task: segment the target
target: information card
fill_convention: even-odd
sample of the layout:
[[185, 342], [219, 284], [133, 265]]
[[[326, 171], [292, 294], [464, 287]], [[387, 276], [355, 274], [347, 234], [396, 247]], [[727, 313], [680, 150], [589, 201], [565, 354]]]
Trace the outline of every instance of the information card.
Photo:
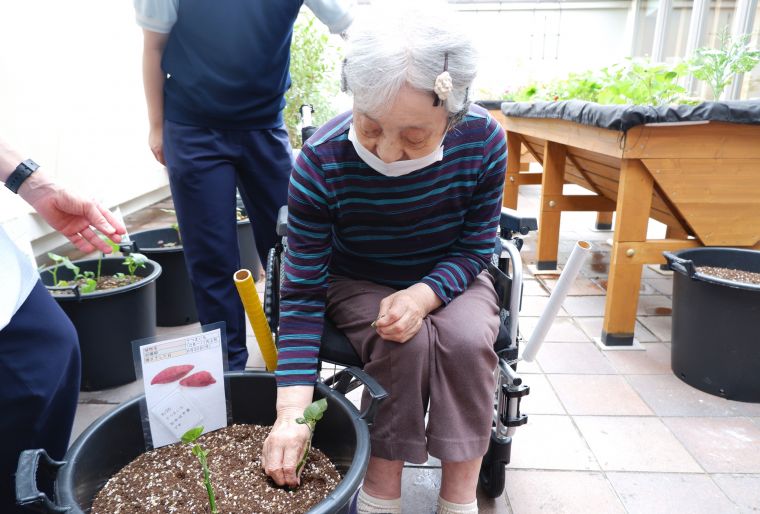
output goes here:
[[143, 345], [139, 349], [147, 410], [153, 446], [155, 448], [178, 442], [185, 431], [198, 426], [204, 426], [204, 433], [227, 426], [227, 415], [224, 376], [223, 348], [220, 329], [207, 332]]

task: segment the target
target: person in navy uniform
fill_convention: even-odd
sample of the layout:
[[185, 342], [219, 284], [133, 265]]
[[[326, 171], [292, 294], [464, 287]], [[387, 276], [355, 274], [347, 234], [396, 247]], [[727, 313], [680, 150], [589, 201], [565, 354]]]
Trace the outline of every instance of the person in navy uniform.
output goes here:
[[298, 13], [304, 2], [333, 33], [343, 33], [352, 22], [351, 0], [228, 0], [211, 2], [202, 0], [135, 0], [136, 19], [144, 34], [143, 75], [150, 127], [148, 144], [156, 159], [168, 168], [171, 189], [200, 323], [226, 322], [229, 369], [242, 370], [247, 362], [245, 316], [231, 277], [240, 267], [236, 227], [236, 185], [240, 190], [254, 232], [256, 244], [262, 263], [276, 240], [276, 218], [278, 209], [287, 203], [287, 187], [293, 163], [292, 151], [283, 121], [284, 95], [290, 85], [289, 68], [291, 36]]

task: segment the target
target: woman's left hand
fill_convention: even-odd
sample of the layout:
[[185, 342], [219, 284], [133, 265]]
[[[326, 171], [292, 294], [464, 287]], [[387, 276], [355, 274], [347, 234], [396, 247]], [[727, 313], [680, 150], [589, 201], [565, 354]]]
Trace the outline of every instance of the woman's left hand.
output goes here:
[[408, 341], [416, 335], [422, 326], [422, 322], [426, 315], [440, 306], [442, 302], [429, 286], [423, 283], [417, 283], [410, 287], [392, 294], [381, 301], [377, 320], [375, 325], [378, 335], [389, 341], [404, 343]]

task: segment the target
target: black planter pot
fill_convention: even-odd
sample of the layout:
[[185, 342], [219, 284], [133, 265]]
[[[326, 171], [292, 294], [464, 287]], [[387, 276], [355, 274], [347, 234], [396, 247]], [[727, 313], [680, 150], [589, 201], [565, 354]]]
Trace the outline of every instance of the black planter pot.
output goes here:
[[[62, 463], [51, 463], [42, 450], [27, 450], [21, 454], [17, 475], [17, 499], [40, 512], [67, 512], [71, 514], [82, 514], [90, 510], [94, 497], [112, 475], [145, 451], [139, 403], [142, 396], [125, 403], [92, 424], [70, 447]], [[327, 398], [328, 409], [316, 428], [313, 443], [333, 461], [344, 476], [336, 489], [324, 500], [310, 510], [309, 514], [346, 513], [352, 495], [358, 488], [364, 476], [369, 457], [369, 434], [366, 423], [354, 406], [341, 394], [319, 382], [315, 389], [315, 398]], [[276, 386], [273, 374], [260, 372], [228, 372], [233, 422], [270, 425], [275, 421]], [[51, 499], [39, 491], [36, 482], [38, 463], [42, 472], [51, 466], [58, 467], [55, 477], [55, 498]], [[380, 389], [370, 386], [375, 402], [386, 394]]]
[[[82, 358], [82, 376], [81, 389], [85, 391], [102, 389], [125, 384], [135, 380], [131, 341], [154, 336], [156, 324], [155, 305], [155, 282], [161, 273], [161, 265], [149, 260], [145, 267], [137, 270], [135, 274], [145, 279], [127, 286], [80, 295], [76, 288], [71, 296], [54, 295], [55, 299], [71, 320], [77, 330]], [[101, 274], [110, 275], [127, 272], [123, 257], [102, 258]], [[83, 271], [97, 272], [98, 258], [74, 262]], [[47, 267], [40, 272], [43, 284], [49, 287], [54, 285], [52, 275], [48, 272], [53, 267]], [[59, 280], [70, 280], [74, 277], [71, 271], [60, 266], [57, 273]]]
[[241, 269], [247, 269], [251, 271], [254, 278], [257, 281], [263, 269], [258, 253], [250, 220], [246, 219], [237, 221], [237, 231], [239, 248], [241, 265]]
[[705, 392], [734, 400], [760, 402], [760, 304], [760, 286], [727, 280], [697, 272], [695, 267], [706, 266], [729, 268], [760, 273], [760, 251], [726, 248], [698, 248], [680, 251], [674, 254], [665, 253], [669, 266], [674, 272], [671, 355], [673, 373], [686, 383]]
[[[156, 261], [162, 267], [162, 273], [156, 282], [156, 317], [158, 326], [178, 326], [198, 322], [198, 317], [192, 288], [184, 258], [184, 253], [176, 230], [172, 228], [164, 228], [141, 231], [131, 234], [130, 237], [135, 244], [135, 250], [145, 255], [150, 259]], [[160, 241], [167, 243], [177, 243], [175, 247], [163, 247], [159, 245]]]

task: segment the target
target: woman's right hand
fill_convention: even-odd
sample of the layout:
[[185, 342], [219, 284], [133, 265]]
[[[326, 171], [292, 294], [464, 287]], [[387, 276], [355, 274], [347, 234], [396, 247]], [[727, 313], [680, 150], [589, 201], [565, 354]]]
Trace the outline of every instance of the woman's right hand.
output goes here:
[[166, 165], [164, 157], [163, 148], [163, 128], [159, 126], [160, 127], [151, 127], [149, 134], [149, 146], [151, 151], [158, 162], [165, 166]]
[[262, 453], [262, 466], [266, 474], [272, 478], [277, 485], [282, 486], [296, 487], [301, 483], [296, 470], [302, 457], [310, 435], [307, 425], [297, 423], [296, 419], [303, 417], [304, 409], [311, 403], [313, 395], [313, 386], [298, 385], [300, 386], [279, 387], [277, 391], [277, 418], [263, 446]]
[[296, 419], [303, 416], [303, 409], [299, 412], [295, 411], [289, 412], [279, 412], [276, 421], [263, 445], [262, 458], [262, 465], [266, 474], [272, 478], [277, 485], [293, 487], [300, 485], [300, 479], [296, 471], [305, 450], [310, 433], [306, 425], [296, 423]]

